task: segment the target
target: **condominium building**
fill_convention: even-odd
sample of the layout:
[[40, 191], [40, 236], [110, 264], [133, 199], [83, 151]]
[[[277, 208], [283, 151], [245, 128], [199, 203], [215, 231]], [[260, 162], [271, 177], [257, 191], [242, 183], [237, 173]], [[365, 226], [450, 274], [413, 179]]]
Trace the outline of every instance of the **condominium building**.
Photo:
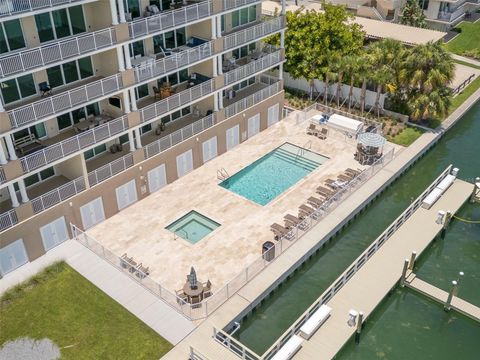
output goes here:
[[[265, 38], [280, 33], [282, 45], [285, 31], [284, 12], [274, 17], [261, 17], [261, 0], [0, 0], [0, 276], [39, 257], [71, 236], [69, 223], [87, 229], [165, 186], [280, 120], [283, 103], [282, 65], [285, 50], [264, 43]], [[278, 74], [276, 78], [271, 70], [278, 67]]]

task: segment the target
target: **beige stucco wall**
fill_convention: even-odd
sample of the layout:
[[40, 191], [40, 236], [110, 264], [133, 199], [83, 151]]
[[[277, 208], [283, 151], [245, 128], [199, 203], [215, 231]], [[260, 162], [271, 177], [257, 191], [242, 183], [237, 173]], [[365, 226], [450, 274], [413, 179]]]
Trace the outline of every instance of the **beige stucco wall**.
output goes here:
[[56, 169], [57, 175], [62, 175], [66, 177], [71, 180], [73, 180], [79, 177], [83, 176], [84, 163], [84, 159], [83, 154], [78, 154], [78, 155], [63, 162], [57, 165], [56, 164]]

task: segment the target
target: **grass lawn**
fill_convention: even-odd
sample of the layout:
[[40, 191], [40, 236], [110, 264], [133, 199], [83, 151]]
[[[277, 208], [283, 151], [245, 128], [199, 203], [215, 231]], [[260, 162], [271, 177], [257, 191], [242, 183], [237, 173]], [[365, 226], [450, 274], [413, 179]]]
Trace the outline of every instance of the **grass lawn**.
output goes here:
[[450, 114], [454, 111], [469, 97], [477, 90], [480, 88], [480, 77], [477, 77], [474, 81], [469, 84], [462, 92], [452, 99], [452, 101], [451, 105], [449, 109], [449, 114]]
[[460, 23], [457, 27], [462, 29], [462, 32], [452, 40], [445, 44], [446, 48], [450, 51], [457, 54], [461, 55], [465, 50], [469, 50], [480, 49], [480, 21], [474, 22], [476, 23], [464, 22]]
[[456, 60], [455, 58], [454, 62], [465, 66], [471, 67], [476, 69], [480, 69], [480, 66], [475, 65], [468, 62], [467, 62], [460, 60]]
[[392, 137], [387, 135], [387, 140], [396, 144], [402, 145], [404, 146], [408, 146], [421, 136], [424, 132], [422, 129], [411, 126], [407, 126], [398, 134]]
[[79, 274], [64, 262], [60, 262], [49, 267], [26, 282], [10, 290], [0, 298], [0, 346], [6, 341], [26, 336], [35, 339], [49, 338], [60, 348], [62, 359], [158, 359], [173, 346], [161, 337], [124, 308]]

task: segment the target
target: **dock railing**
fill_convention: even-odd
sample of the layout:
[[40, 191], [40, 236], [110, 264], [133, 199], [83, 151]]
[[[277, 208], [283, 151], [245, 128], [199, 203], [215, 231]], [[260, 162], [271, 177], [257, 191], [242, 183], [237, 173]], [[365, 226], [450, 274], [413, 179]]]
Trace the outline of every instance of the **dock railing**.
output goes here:
[[376, 252], [395, 232], [403, 223], [405, 223], [416, 210], [421, 207], [423, 201], [428, 195], [447, 175], [451, 173], [452, 165], [449, 165], [419, 197], [399, 216], [396, 219], [354, 262], [348, 267], [296, 321], [263, 355], [261, 359], [269, 360], [278, 352], [282, 345], [286, 343], [292, 336], [296, 334], [303, 325], [318, 308], [329, 301]]

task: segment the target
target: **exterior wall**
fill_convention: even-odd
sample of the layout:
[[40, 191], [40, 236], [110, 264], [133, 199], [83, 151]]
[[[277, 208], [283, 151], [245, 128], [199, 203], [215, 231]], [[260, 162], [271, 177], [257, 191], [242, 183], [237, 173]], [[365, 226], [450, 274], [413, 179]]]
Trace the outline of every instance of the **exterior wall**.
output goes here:
[[440, 5], [440, 2], [432, 1], [430, 1], [429, 4], [428, 9], [423, 11], [427, 19], [437, 19], [438, 17]]
[[[267, 128], [268, 108], [278, 102], [282, 108], [285, 94], [281, 92], [250, 108], [179, 144], [153, 157], [135, 165], [123, 172], [27, 220], [3, 232], [0, 241], [0, 248], [4, 247], [20, 238], [23, 239], [29, 260], [32, 261], [45, 253], [39, 230], [43, 226], [64, 215], [67, 223], [72, 223], [83, 229], [80, 212], [81, 206], [97, 198], [102, 197], [106, 219], [118, 213], [115, 189], [135, 178], [138, 198], [139, 201], [148, 195], [148, 191], [142, 194], [141, 188], [147, 185], [147, 175], [148, 171], [162, 164], [166, 165], [167, 184], [177, 180], [176, 157], [186, 151], [192, 149], [194, 169], [203, 165], [202, 150], [201, 143], [217, 135], [219, 156], [226, 152], [226, 130], [238, 124], [240, 128], [240, 142], [246, 141], [244, 135], [247, 131], [247, 119], [259, 113], [261, 118], [260, 125], [261, 132]], [[66, 161], [70, 163], [59, 168], [60, 173], [74, 177], [78, 172], [80, 157]]]

